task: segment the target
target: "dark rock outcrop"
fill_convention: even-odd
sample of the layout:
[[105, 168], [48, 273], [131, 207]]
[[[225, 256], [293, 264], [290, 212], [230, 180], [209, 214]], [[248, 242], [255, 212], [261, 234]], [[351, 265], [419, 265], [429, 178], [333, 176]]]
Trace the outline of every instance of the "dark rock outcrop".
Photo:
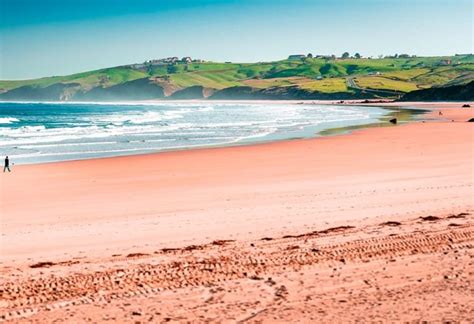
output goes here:
[[360, 91], [346, 92], [326, 93], [299, 88], [298, 86], [274, 87], [264, 89], [260, 89], [247, 86], [236, 86], [216, 91], [209, 99], [234, 100], [303, 100], [320, 100], [351, 99], [374, 98], [373, 94]]
[[182, 100], [193, 99], [201, 99], [205, 98], [205, 96], [206, 88], [205, 88], [201, 86], [190, 86], [192, 87], [185, 88], [177, 91], [168, 97], [170, 99]]
[[9, 101], [7, 100], [30, 101], [55, 101], [66, 100], [76, 92], [79, 88], [81, 84], [75, 83], [57, 83], [46, 87], [32, 86], [24, 86], [17, 88], [11, 90], [0, 94], [0, 100]]
[[474, 80], [469, 83], [464, 85], [460, 85], [444, 87], [435, 87], [427, 89], [413, 91], [402, 96], [399, 101], [461, 101], [470, 101], [474, 100]]
[[109, 87], [97, 87], [90, 90], [77, 92], [72, 99], [79, 101], [116, 101], [139, 100], [159, 99], [164, 97], [163, 87], [146, 78], [142, 78]]
[[231, 87], [218, 90], [212, 95], [208, 99], [227, 100], [242, 100], [263, 99], [274, 99], [269, 97], [265, 97], [265, 95], [261, 94], [259, 89], [247, 86], [234, 86], [236, 87]]

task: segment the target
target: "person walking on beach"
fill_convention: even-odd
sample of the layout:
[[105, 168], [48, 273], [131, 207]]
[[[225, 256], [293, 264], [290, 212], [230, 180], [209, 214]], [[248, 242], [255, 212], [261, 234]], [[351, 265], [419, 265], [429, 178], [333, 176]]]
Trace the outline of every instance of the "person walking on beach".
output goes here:
[[6, 156], [4, 164], [4, 168], [3, 171], [4, 173], [7, 169], [9, 173], [10, 172], [11, 172], [9, 165], [11, 164], [9, 164], [9, 160], [8, 156]]

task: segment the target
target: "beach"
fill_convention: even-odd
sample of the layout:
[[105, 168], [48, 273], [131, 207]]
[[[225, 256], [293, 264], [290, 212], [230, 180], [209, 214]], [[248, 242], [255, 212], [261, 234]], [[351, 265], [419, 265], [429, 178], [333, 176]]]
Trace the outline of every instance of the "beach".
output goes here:
[[474, 321], [473, 265], [474, 219], [474, 124], [466, 121], [474, 117], [474, 108], [460, 108], [462, 103], [402, 103], [407, 106], [432, 110], [414, 122], [394, 127], [376, 127], [357, 130], [350, 134], [231, 147], [208, 148], [78, 161], [13, 166], [12, 173], [2, 175], [0, 184], [1, 240], [1, 282], [0, 319], [7, 321], [141, 322], [152, 321], [268, 322], [313, 321], [333, 322], [374, 321]]

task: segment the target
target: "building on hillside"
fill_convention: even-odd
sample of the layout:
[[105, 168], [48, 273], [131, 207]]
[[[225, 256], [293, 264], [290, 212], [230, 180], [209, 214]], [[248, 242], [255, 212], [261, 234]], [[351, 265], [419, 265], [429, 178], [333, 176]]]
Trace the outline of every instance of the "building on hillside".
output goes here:
[[451, 59], [445, 59], [440, 61], [440, 65], [451, 65], [452, 63]]
[[325, 59], [327, 60], [332, 59], [334, 58], [335, 60], [335, 56], [333, 55], [325, 55], [317, 54], [319, 55], [315, 55], [314, 57], [320, 59]]
[[300, 60], [306, 58], [306, 55], [302, 54], [295, 54], [293, 55], [289, 55], [288, 60]]
[[183, 57], [181, 60], [182, 63], [191, 63], [192, 61], [191, 57]]
[[177, 57], [169, 57], [165, 59], [164, 58], [165, 63], [175, 63], [179, 61], [179, 58]]
[[167, 57], [169, 58], [153, 59], [149, 60], [144, 62], [143, 64], [148, 65], [153, 65], [151, 66], [160, 65], [166, 65], [171, 63], [175, 63], [179, 61], [178, 57]]

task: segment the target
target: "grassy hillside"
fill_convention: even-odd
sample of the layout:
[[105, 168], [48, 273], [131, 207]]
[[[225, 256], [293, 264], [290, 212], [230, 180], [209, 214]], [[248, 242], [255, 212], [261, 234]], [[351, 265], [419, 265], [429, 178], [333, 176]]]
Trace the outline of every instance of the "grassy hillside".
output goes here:
[[474, 55], [464, 55], [462, 56], [366, 59], [332, 59], [310, 58], [298, 60], [284, 60], [272, 62], [250, 63], [225, 63], [205, 62], [181, 63], [161, 65], [129, 66], [116, 67], [64, 76], [56, 76], [32, 80], [10, 81], [0, 81], [0, 93], [21, 89], [22, 95], [29, 89], [46, 88], [56, 84], [72, 85], [67, 89], [72, 94], [65, 97], [74, 99], [74, 91], [82, 95], [96, 88], [107, 89], [122, 84], [139, 79], [148, 79], [157, 86], [162, 87], [167, 95], [179, 90], [195, 86], [199, 86], [214, 91], [237, 87], [249, 87], [262, 90], [278, 88], [288, 88], [323, 94], [336, 94], [369, 93], [373, 96], [389, 96], [437, 86], [462, 85], [474, 80]]
[[9, 90], [24, 86], [46, 87], [58, 83], [79, 83], [85, 88], [92, 88], [98, 86], [111, 86], [128, 81], [132, 81], [136, 79], [143, 78], [149, 76], [146, 72], [125, 67], [113, 67], [115, 68], [110, 68], [64, 76], [56, 76], [30, 80], [8, 81], [0, 81], [0, 89], [5, 90]]

